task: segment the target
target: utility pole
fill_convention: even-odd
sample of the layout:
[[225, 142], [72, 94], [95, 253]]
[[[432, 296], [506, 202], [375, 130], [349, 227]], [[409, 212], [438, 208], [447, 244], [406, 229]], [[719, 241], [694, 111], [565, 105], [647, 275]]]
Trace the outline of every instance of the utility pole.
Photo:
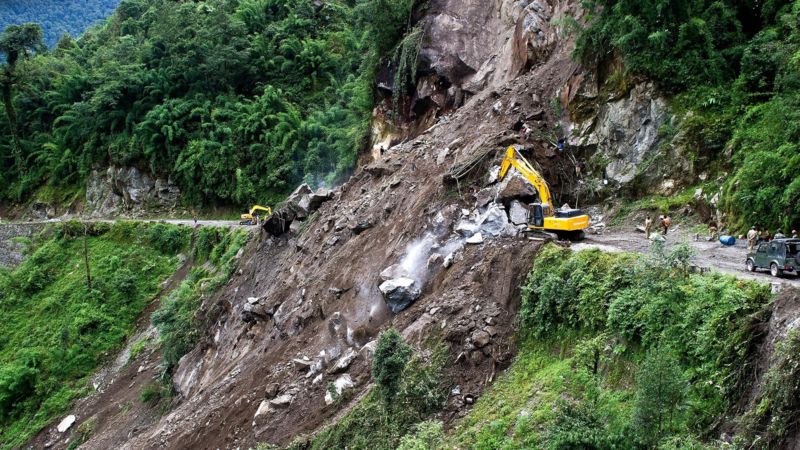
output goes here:
[[83, 248], [85, 269], [86, 273], [87, 287], [90, 294], [92, 290], [92, 282], [91, 278], [89, 262], [88, 253], [88, 224], [84, 222], [84, 231]]

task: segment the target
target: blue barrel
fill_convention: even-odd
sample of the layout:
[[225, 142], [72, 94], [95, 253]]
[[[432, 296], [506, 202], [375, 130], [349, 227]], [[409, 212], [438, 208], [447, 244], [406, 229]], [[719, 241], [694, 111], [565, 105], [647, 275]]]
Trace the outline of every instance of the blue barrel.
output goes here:
[[729, 246], [734, 246], [736, 243], [736, 238], [733, 236], [720, 236], [719, 240], [722, 245]]

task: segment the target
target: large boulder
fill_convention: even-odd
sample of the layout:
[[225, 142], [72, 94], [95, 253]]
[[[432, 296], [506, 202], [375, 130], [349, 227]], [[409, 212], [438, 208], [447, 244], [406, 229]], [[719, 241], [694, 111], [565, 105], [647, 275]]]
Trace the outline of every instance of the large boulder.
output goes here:
[[511, 169], [501, 184], [497, 198], [505, 204], [513, 200], [532, 201], [538, 198], [538, 194], [535, 188], [514, 169]]
[[516, 200], [515, 200], [510, 203], [509, 218], [511, 223], [515, 225], [524, 225], [528, 223], [529, 211], [527, 207], [522, 203]]
[[515, 234], [516, 230], [512, 227], [510, 227], [508, 217], [503, 206], [495, 203], [495, 204], [490, 205], [486, 212], [481, 217], [479, 224], [481, 233], [485, 235], [496, 237], [504, 235], [510, 235]]
[[324, 203], [332, 198], [332, 191], [322, 188], [321, 188], [314, 192], [304, 195], [299, 202], [298, 206], [310, 214], [316, 211]]
[[325, 189], [319, 189], [315, 192], [306, 184], [301, 184], [287, 198], [283, 203], [274, 210], [272, 215], [265, 221], [263, 227], [269, 233], [275, 236], [279, 236], [292, 230], [292, 224], [296, 221], [302, 221], [321, 207], [321, 205], [333, 198], [332, 191]]
[[416, 281], [410, 278], [402, 277], [382, 282], [379, 289], [383, 295], [390, 309], [394, 313], [398, 313], [406, 308], [421, 296], [421, 290], [417, 285]]

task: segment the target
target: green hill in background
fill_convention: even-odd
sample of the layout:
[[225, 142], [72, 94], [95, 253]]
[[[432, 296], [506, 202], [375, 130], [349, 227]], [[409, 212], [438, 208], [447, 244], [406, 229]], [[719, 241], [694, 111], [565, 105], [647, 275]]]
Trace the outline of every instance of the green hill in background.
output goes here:
[[110, 16], [119, 3], [119, 0], [30, 0], [28, 1], [12, 1], [0, 2], [0, 29], [4, 29], [9, 25], [26, 23], [31, 22], [40, 24], [43, 30], [45, 43], [49, 47], [53, 47], [62, 35], [67, 34], [74, 37], [79, 35], [90, 26]]

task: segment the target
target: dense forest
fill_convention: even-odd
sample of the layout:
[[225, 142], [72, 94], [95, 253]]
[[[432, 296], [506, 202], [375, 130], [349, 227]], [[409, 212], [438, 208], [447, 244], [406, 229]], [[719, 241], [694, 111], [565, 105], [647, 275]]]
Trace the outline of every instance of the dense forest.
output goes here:
[[55, 188], [81, 185], [92, 167], [108, 164], [136, 165], [155, 173], [171, 174], [181, 187], [186, 201], [196, 204], [228, 204], [278, 200], [301, 181], [317, 184], [330, 183], [353, 167], [357, 150], [365, 141], [373, 100], [372, 79], [380, 55], [387, 53], [403, 33], [411, 8], [411, 1], [370, 0], [317, 2], [310, 0], [263, 0], [180, 2], [165, 0], [125, 0], [103, 26], [88, 31], [76, 40], [64, 37], [51, 52], [42, 51], [40, 30], [33, 26], [11, 27], [0, 36], [0, 51], [9, 55], [2, 82], [7, 112], [0, 121], [0, 199], [18, 201], [45, 185]]
[[49, 47], [53, 47], [62, 35], [66, 34], [74, 37], [79, 35], [90, 26], [110, 16], [118, 4], [119, 0], [29, 0], [25, 1], [10, 1], [0, 2], [0, 31], [11, 25], [19, 25], [32, 22], [40, 24], [43, 30], [45, 44]]
[[621, 54], [629, 74], [656, 81], [662, 91], [674, 95], [673, 108], [687, 117], [678, 129], [663, 129], [665, 137], [681, 136], [695, 153], [694, 158], [715, 162], [724, 182], [723, 205], [739, 228], [747, 229], [755, 222], [771, 227], [780, 226], [786, 228], [800, 223], [800, 118], [800, 1], [774, 0], [761, 1], [705, 0], [593, 0], [585, 3], [590, 13], [589, 23], [580, 35], [576, 53], [584, 63], [594, 64]]

